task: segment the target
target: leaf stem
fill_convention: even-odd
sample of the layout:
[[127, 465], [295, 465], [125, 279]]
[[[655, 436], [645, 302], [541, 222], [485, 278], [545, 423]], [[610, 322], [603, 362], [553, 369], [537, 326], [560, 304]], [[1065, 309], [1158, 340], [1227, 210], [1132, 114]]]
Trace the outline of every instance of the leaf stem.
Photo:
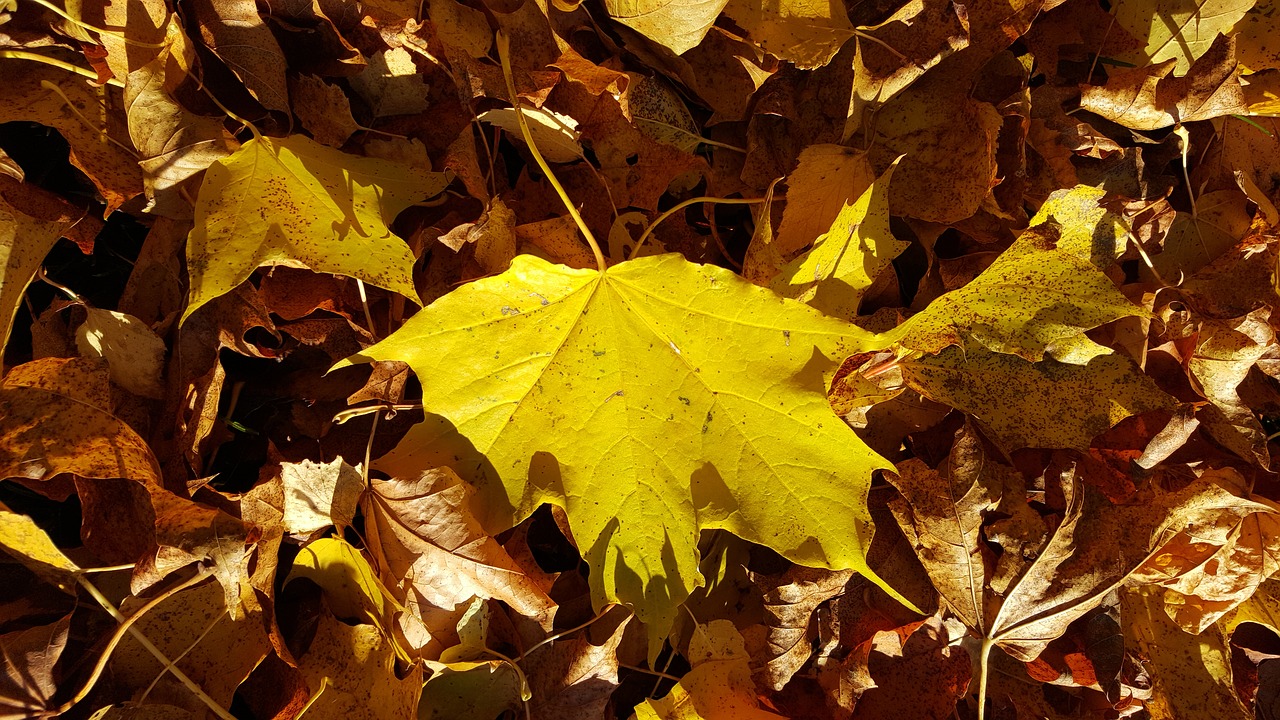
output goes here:
[[105, 126], [98, 127], [78, 109], [66, 94], [55, 84], [47, 80], [41, 80], [41, 86], [58, 95], [62, 100], [66, 107], [87, 129], [98, 134], [101, 139], [105, 139], [118, 147], [136, 160], [140, 159], [134, 148], [124, 144], [110, 136]]
[[[21, 50], [0, 50], [0, 58], [25, 59], [55, 67], [81, 76], [98, 83], [99, 79], [97, 74], [91, 70], [84, 68], [53, 58], [37, 53]], [[125, 83], [113, 77], [106, 80], [105, 84], [123, 88]]]
[[65, 294], [72, 302], [79, 303], [83, 303], [83, 300], [71, 289], [53, 280], [48, 277], [43, 266], [37, 269], [36, 277], [43, 282], [55, 288]]
[[676, 205], [664, 212], [648, 225], [638, 240], [636, 245], [632, 251], [629, 260], [635, 259], [645, 242], [652, 233], [658, 224], [677, 212], [697, 203], [736, 204], [759, 204], [765, 202], [765, 198], [719, 198], [703, 196], [686, 200]]
[[[97, 662], [82, 686], [73, 696], [57, 708], [45, 711], [45, 715], [52, 717], [64, 714], [81, 701], [89, 694], [104, 670], [116, 647], [127, 633], [136, 632], [132, 625], [152, 609], [177, 593], [192, 587], [214, 576], [209, 572], [202, 572], [153, 598], [127, 619], [123, 618], [118, 611], [111, 613], [120, 623], [99, 657]], [[102, 595], [92, 583], [82, 577], [77, 577], [78, 581], [98, 599]], [[81, 570], [82, 573], [92, 571], [91, 570]], [[98, 601], [103, 602], [105, 597]]]
[[551, 635], [522, 652], [516, 659], [517, 662], [522, 660], [534, 651], [543, 646], [587, 627], [601, 619], [614, 608], [617, 604], [609, 604], [589, 620], [577, 626]]
[[[132, 618], [125, 618], [109, 599], [102, 594], [93, 583], [82, 576], [77, 576], [77, 580], [102, 607], [120, 623], [126, 626], [128, 633], [163, 665], [168, 667], [171, 673], [181, 682], [217, 716], [223, 720], [237, 720], [234, 716], [204, 692], [202, 688], [176, 666], [140, 631], [131, 622], [142, 614], [137, 612]], [[196, 581], [193, 577], [187, 586], [194, 585]], [[197, 575], [196, 578], [203, 579], [210, 575]]]
[[978, 713], [978, 720], [984, 720], [988, 687], [989, 665], [989, 656], [996, 642], [995, 638], [984, 638], [980, 649], [979, 668]]
[[504, 77], [510, 99], [513, 105], [522, 135], [537, 164], [555, 190], [591, 248], [595, 257], [599, 272], [604, 273], [607, 267], [601, 247], [581, 216], [570, 200], [565, 190], [552, 171], [536, 145], [526, 122], [519, 97], [516, 93], [513, 78], [510, 60], [510, 42], [505, 33], [500, 30], [496, 33], [497, 45]]

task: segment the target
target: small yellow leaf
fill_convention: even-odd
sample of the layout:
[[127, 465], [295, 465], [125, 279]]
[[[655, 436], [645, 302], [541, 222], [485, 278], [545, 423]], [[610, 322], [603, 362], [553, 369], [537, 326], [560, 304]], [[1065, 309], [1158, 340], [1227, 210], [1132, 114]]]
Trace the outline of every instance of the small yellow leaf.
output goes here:
[[391, 616], [396, 606], [378, 579], [374, 571], [358, 550], [341, 538], [329, 537], [314, 541], [300, 550], [285, 583], [295, 578], [309, 578], [323, 589], [329, 606], [338, 617], [367, 621], [389, 631]]
[[1054, 228], [1045, 225], [1028, 230], [985, 271], [963, 287], [943, 295], [891, 333], [907, 347], [933, 354], [948, 346], [983, 347], [995, 352], [1014, 354], [1031, 361], [1041, 360], [1047, 352], [1060, 362], [1082, 365], [1112, 350], [1087, 338], [1083, 331], [1123, 317], [1150, 314], [1129, 301], [1095, 265], [1071, 252], [1057, 247]]
[[771, 287], [781, 295], [802, 301], [834, 317], [849, 319], [856, 315], [862, 296], [876, 278], [910, 244], [895, 239], [889, 230], [889, 185], [897, 160], [852, 204], [845, 204], [828, 231], [816, 240], [813, 249], [784, 266]]
[[226, 159], [213, 163], [206, 173], [196, 205], [195, 226], [188, 237], [188, 266], [191, 276], [191, 296], [183, 321], [202, 305], [242, 284], [258, 266], [287, 265], [353, 277], [416, 300], [411, 274], [414, 259], [406, 243], [391, 232], [388, 225], [401, 210], [444, 189], [452, 176], [447, 173], [430, 173], [382, 160], [347, 155], [300, 136], [281, 138], [255, 137]]
[[23, 565], [68, 593], [74, 594], [76, 585], [73, 575], [79, 571], [78, 567], [57, 548], [47, 534], [28, 516], [16, 513], [0, 502], [0, 548]]

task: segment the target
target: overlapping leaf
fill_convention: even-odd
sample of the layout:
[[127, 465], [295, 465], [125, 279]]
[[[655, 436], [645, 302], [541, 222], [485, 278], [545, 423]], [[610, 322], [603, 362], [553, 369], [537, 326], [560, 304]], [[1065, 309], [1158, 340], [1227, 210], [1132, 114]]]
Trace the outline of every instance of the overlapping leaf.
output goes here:
[[254, 137], [230, 157], [212, 164], [204, 177], [197, 202], [195, 226], [188, 239], [187, 258], [191, 279], [191, 296], [183, 319], [207, 302], [234, 289], [261, 265], [289, 265], [354, 277], [413, 299], [417, 297], [410, 276], [414, 258], [405, 242], [390, 232], [388, 225], [403, 208], [440, 192], [450, 182], [448, 173], [429, 173], [387, 161], [346, 155], [299, 135], [285, 138]]
[[697, 531], [719, 527], [774, 548], [798, 563], [867, 571], [864, 555], [871, 528], [864, 500], [872, 470], [886, 466], [831, 412], [823, 392], [823, 374], [853, 348], [874, 343], [870, 334], [755, 286], [726, 271], [667, 255], [638, 259], [601, 272], [568, 269], [522, 255], [507, 273], [468, 285], [426, 308], [394, 335], [349, 361], [396, 359], [410, 363], [422, 381], [429, 422], [417, 427], [382, 466], [400, 475], [423, 463], [447, 463], [473, 475], [484, 526], [492, 532], [511, 526], [546, 501], [566, 508], [575, 540], [592, 566], [591, 581], [596, 603], [627, 601], [660, 639], [674, 617], [675, 608], [697, 584]]

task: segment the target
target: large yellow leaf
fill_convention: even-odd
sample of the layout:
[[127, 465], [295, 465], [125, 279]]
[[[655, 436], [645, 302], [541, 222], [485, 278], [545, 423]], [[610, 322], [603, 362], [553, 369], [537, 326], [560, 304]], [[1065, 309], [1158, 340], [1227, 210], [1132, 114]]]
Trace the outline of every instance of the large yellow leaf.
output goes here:
[[948, 346], [983, 347], [995, 352], [1014, 354], [1031, 361], [1039, 361], [1048, 353], [1061, 362], [1081, 365], [1111, 350], [1088, 339], [1083, 331], [1120, 318], [1147, 313], [1126, 299], [1107, 276], [1086, 259], [1057, 245], [1056, 229], [1043, 225], [1028, 230], [984, 272], [965, 286], [941, 296], [893, 332], [905, 346], [933, 354]]
[[285, 265], [350, 276], [416, 300], [410, 273], [414, 258], [405, 242], [391, 233], [388, 224], [404, 207], [441, 192], [451, 179], [449, 173], [431, 173], [384, 160], [346, 155], [301, 136], [282, 138], [255, 137], [226, 159], [214, 162], [206, 173], [196, 205], [195, 226], [189, 236], [187, 248], [192, 294], [183, 320], [202, 305], [242, 284], [258, 266]]
[[1195, 60], [1206, 52], [1218, 36], [1230, 30], [1254, 5], [1254, 0], [1125, 0], [1116, 5], [1116, 24], [1147, 44], [1144, 48], [1122, 59], [1153, 64], [1175, 59], [1174, 75], [1184, 75]]
[[407, 362], [421, 379], [428, 421], [416, 427], [380, 467], [402, 478], [447, 463], [476, 484], [482, 523], [491, 534], [517, 523], [545, 501], [565, 508], [576, 543], [592, 567], [590, 578], [596, 603], [632, 603], [656, 640], [664, 636], [679, 604], [702, 581], [697, 569], [698, 530], [720, 528], [773, 548], [799, 564], [856, 569], [874, 578], [863, 557], [872, 527], [865, 500], [872, 472], [889, 464], [867, 448], [831, 410], [824, 396], [824, 374], [854, 349], [877, 345], [876, 336], [756, 286], [721, 268], [691, 264], [676, 254], [627, 261], [603, 272], [571, 269], [521, 255], [507, 272], [460, 288], [423, 310], [392, 336], [343, 363], [395, 359]]

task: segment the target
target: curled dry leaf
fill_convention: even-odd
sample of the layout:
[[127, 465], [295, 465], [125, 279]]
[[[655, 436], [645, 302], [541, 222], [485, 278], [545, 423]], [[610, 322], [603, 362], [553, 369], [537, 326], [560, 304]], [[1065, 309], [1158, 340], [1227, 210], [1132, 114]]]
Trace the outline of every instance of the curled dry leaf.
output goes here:
[[[917, 459], [905, 461], [892, 481], [903, 496], [890, 504], [948, 608], [983, 640], [983, 650], [996, 645], [1022, 661], [1034, 660], [1052, 639], [1061, 636], [1070, 623], [1101, 603], [1106, 594], [1123, 585], [1151, 578], [1145, 564], [1163, 556], [1178, 557], [1180, 541], [1168, 529], [1222, 523], [1224, 515], [1241, 518], [1252, 513], [1239, 499], [1206, 476], [1178, 491], [1157, 493], [1143, 504], [1116, 506], [1080, 480], [1075, 463], [1064, 456], [1052, 461], [1044, 479], [1060, 490], [1066, 504], [1060, 524], [1039, 547], [1017, 554], [1006, 551], [996, 564], [984, 542], [984, 523], [1003, 501], [1025, 504], [1025, 499], [1000, 495], [1016, 487], [1013, 471], [987, 456], [978, 437], [965, 430], [942, 468], [934, 471]], [[1187, 563], [1173, 576], [1185, 574], [1193, 563]], [[945, 494], [936, 493], [939, 486], [951, 489]]]
[[87, 307], [87, 319], [76, 331], [76, 346], [83, 357], [102, 358], [108, 362], [112, 380], [126, 390], [142, 397], [157, 399], [164, 396], [162, 375], [166, 349], [165, 342], [139, 319], [124, 313]]
[[474, 490], [448, 468], [426, 472], [416, 480], [374, 480], [362, 501], [368, 543], [388, 585], [414, 597], [420, 614], [428, 614], [433, 607], [450, 613], [475, 597], [500, 599], [525, 616], [535, 617], [549, 610], [554, 604], [482, 527], [475, 517], [471, 507]]

